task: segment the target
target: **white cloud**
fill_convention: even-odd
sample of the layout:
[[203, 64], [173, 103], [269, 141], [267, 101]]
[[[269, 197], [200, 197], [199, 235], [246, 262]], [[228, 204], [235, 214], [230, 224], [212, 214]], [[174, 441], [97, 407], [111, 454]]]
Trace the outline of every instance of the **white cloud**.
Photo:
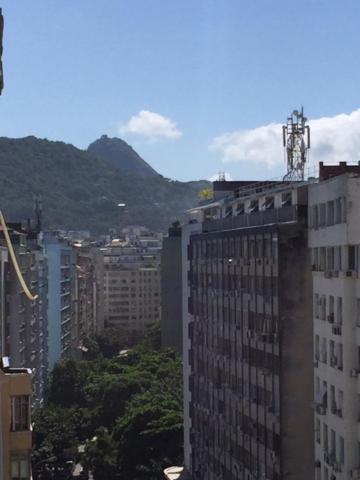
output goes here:
[[131, 117], [128, 122], [120, 127], [120, 134], [134, 134], [143, 136], [152, 140], [163, 138], [176, 139], [182, 136], [182, 132], [178, 130], [176, 123], [169, 118], [165, 117], [160, 114], [146, 110], [142, 110], [136, 115]]
[[[225, 133], [214, 138], [209, 147], [210, 151], [221, 153], [223, 163], [233, 162], [253, 164], [271, 169], [284, 163], [284, 154], [282, 144], [282, 124], [270, 124], [249, 130], [243, 130]], [[354, 162], [360, 159], [360, 108], [348, 114], [341, 114], [331, 117], [324, 117], [309, 121], [311, 133], [311, 141], [310, 158], [312, 162], [338, 163], [340, 161]]]
[[225, 175], [225, 180], [228, 181], [232, 181], [233, 179], [230, 173], [226, 172], [220, 172], [218, 173], [213, 175], [209, 178], [207, 179], [211, 182], [213, 182], [219, 180], [220, 175], [223, 174]]

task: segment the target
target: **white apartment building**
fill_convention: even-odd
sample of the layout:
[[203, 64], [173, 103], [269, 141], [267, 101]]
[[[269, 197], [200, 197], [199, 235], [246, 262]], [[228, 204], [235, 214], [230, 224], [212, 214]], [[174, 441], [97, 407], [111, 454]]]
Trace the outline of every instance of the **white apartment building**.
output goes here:
[[112, 326], [118, 326], [130, 331], [143, 333], [147, 326], [160, 318], [160, 260], [161, 242], [158, 241], [156, 246], [152, 241], [150, 247], [142, 242], [130, 243], [114, 246], [110, 245], [101, 249], [104, 264], [104, 316], [105, 324]]
[[313, 277], [314, 355], [314, 384], [315, 400], [314, 404], [315, 450], [315, 480], [340, 480], [360, 478], [360, 294], [359, 262], [360, 232], [360, 168], [358, 173], [347, 173], [356, 169], [347, 167], [343, 162], [339, 167], [320, 165], [320, 182], [309, 186], [309, 245], [311, 249]]

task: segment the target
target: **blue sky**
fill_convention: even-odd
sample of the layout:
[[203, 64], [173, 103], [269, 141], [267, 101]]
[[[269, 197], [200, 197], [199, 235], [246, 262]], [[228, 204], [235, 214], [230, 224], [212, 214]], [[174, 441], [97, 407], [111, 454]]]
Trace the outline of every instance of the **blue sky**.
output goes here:
[[5, 18], [4, 57], [5, 89], [0, 101], [0, 135], [15, 137], [30, 135], [69, 142], [83, 149], [103, 133], [124, 138], [156, 169], [165, 176], [182, 180], [208, 178], [220, 171], [228, 171], [232, 178], [272, 178], [282, 173], [284, 168], [279, 132], [281, 124], [293, 108], [303, 104], [308, 117], [315, 120], [312, 132], [314, 149], [310, 152], [313, 160], [360, 159], [359, 65], [360, 23], [360, 2], [356, 0], [304, 0], [300, 2], [273, 0], [89, 0], [3, 0], [1, 4]]

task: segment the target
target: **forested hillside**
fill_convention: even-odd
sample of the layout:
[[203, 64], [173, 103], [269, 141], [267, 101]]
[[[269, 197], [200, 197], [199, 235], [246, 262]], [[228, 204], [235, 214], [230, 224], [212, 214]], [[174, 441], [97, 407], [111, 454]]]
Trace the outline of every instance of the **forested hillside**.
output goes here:
[[[68, 144], [30, 137], [18, 139], [0, 138], [0, 181], [1, 201], [0, 206], [8, 219], [14, 221], [23, 220], [32, 215], [33, 201], [34, 194], [41, 194], [43, 202], [44, 227], [49, 228], [87, 229], [95, 233], [103, 233], [120, 224], [142, 224], [154, 229], [164, 229], [184, 211], [197, 203], [197, 193], [209, 183], [205, 181], [187, 182], [171, 181], [157, 174], [145, 176], [113, 164], [108, 159], [99, 157]], [[118, 203], [126, 203], [126, 209], [118, 208]]]

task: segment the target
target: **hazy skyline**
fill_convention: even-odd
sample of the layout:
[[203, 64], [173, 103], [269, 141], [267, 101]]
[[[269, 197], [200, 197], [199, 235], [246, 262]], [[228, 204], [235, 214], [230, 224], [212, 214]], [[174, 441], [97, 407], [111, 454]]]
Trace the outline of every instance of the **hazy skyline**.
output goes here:
[[83, 149], [102, 134], [121, 137], [134, 147], [142, 157], [164, 176], [182, 180], [209, 178], [220, 171], [228, 172], [232, 178], [269, 178], [282, 174], [284, 167], [280, 133], [281, 125], [293, 108], [304, 105], [305, 113], [312, 120], [312, 161], [360, 160], [360, 117], [358, 87], [360, 80], [356, 48], [360, 39], [360, 4], [356, 1], [303, 1], [300, 6], [294, 2], [257, 0], [252, 2], [235, 0], [216, 1], [110, 0], [101, 3], [90, 0], [39, 0], [30, 3], [24, 0], [3, 0], [1, 4], [5, 18], [4, 57], [5, 90], [0, 100], [0, 135], [14, 137], [30, 135], [69, 142]]

